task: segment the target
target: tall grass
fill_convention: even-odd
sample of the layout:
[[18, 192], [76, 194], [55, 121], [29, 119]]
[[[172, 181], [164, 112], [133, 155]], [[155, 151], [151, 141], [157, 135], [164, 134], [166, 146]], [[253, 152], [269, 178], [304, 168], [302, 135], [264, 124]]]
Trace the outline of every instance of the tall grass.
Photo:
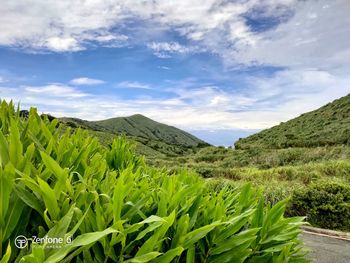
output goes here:
[[[221, 187], [212, 187], [209, 182], [186, 170], [176, 174], [150, 168], [145, 165], [143, 159], [134, 155], [125, 139], [118, 137], [109, 148], [102, 147], [99, 142], [81, 130], [73, 132], [68, 129], [62, 133], [57, 122], [38, 115], [35, 109], [31, 109], [28, 119], [21, 118], [19, 112], [11, 103], [1, 102], [0, 107], [0, 253], [1, 263], [14, 262], [198, 262], [305, 262], [303, 248], [298, 238], [300, 231], [299, 227], [303, 222], [303, 217], [283, 218], [286, 201], [282, 201], [271, 207], [265, 206], [262, 196], [248, 184], [237, 188], [226, 184]], [[46, 243], [35, 243], [30, 240], [26, 249], [19, 249], [14, 246], [14, 239], [20, 235], [28, 237], [37, 236], [43, 238], [61, 238], [65, 241], [58, 246], [53, 247]]]

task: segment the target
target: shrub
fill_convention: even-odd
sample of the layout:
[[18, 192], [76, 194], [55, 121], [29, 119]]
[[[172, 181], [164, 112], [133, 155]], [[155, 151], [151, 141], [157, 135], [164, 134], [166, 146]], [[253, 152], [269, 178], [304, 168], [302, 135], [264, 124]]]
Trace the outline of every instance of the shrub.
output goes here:
[[322, 183], [312, 184], [307, 188], [303, 188], [295, 191], [294, 193], [287, 211], [287, 214], [293, 216], [297, 215], [300, 216], [306, 216], [308, 221], [312, 224], [323, 228], [344, 230], [346, 231], [350, 231], [350, 185], [333, 182], [320, 182]]
[[[286, 201], [281, 201], [272, 207], [264, 206], [263, 198], [249, 185], [237, 188], [227, 185], [214, 189], [203, 178], [184, 170], [175, 175], [147, 167], [141, 158], [132, 153], [125, 139], [117, 138], [110, 148], [102, 147], [97, 140], [89, 136], [87, 132], [66, 130], [63, 134], [57, 127], [57, 120], [51, 121], [47, 118], [41, 119], [33, 108], [26, 119], [22, 119], [12, 105], [1, 102], [0, 109], [0, 254], [2, 263], [15, 261], [28, 262], [189, 262], [302, 262], [304, 254], [300, 248], [299, 227], [303, 222], [303, 217], [283, 218]], [[20, 250], [15, 247], [13, 241], [18, 234], [28, 237], [37, 236], [41, 238], [61, 238], [65, 241], [54, 249], [48, 243], [38, 244], [29, 241], [28, 248]]]

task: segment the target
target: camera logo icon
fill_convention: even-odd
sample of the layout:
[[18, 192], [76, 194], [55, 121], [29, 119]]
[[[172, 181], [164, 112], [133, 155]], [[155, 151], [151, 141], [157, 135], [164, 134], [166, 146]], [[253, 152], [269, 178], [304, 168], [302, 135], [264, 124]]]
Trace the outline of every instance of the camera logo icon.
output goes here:
[[28, 241], [26, 237], [22, 235], [18, 236], [17, 236], [14, 241], [15, 246], [20, 249], [22, 249], [26, 247], [27, 247], [28, 243]]

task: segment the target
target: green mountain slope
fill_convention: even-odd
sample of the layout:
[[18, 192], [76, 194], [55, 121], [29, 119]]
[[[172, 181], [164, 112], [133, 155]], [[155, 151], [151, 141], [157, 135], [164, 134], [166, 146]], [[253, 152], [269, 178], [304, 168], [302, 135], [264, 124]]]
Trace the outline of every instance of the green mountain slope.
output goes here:
[[162, 141], [169, 144], [185, 146], [186, 147], [197, 147], [201, 145], [206, 145], [205, 142], [186, 132], [175, 127], [166, 125], [155, 121], [144, 116], [140, 114], [136, 114], [129, 117], [121, 117], [104, 120], [100, 121], [90, 122], [89, 123], [97, 128], [102, 128], [115, 133], [123, 133], [129, 136], [133, 136]]
[[296, 118], [280, 124], [269, 129], [264, 130], [258, 133], [243, 139], [238, 140], [235, 144], [236, 149], [261, 148], [276, 148], [299, 147], [311, 147], [333, 145], [350, 144], [350, 94], [337, 100], [336, 100], [316, 110], [303, 114]]
[[128, 117], [121, 117], [98, 121], [88, 121], [75, 118], [60, 118], [60, 121], [73, 128], [81, 128], [89, 130], [91, 134], [99, 138], [99, 139], [103, 144], [108, 145], [116, 135], [125, 134], [129, 140], [134, 141], [136, 145], [136, 151], [140, 154], [147, 156], [148, 158], [155, 157], [177, 156], [179, 155], [191, 153], [197, 149], [209, 145], [205, 142], [188, 133], [177, 128], [154, 121], [142, 115], [139, 114]]

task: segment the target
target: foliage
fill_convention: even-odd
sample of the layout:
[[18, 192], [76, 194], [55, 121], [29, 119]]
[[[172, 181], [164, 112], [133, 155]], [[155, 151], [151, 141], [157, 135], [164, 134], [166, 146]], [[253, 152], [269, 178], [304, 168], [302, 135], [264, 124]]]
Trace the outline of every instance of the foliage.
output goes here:
[[307, 216], [308, 221], [314, 225], [324, 228], [336, 229], [350, 231], [350, 188], [349, 184], [344, 184], [333, 182], [321, 182], [316, 184], [313, 184], [307, 188], [298, 189], [294, 191], [292, 199], [288, 210], [288, 214], [293, 216], [296, 215], [300, 215]]
[[[141, 155], [153, 158], [173, 157], [177, 156], [190, 154], [207, 145], [198, 140], [198, 143], [191, 146], [186, 143], [182, 143], [179, 141], [172, 141], [165, 138], [153, 138], [154, 136], [149, 137], [145, 134], [137, 136], [131, 136], [133, 133], [126, 131], [118, 131], [117, 128], [112, 130], [91, 122], [74, 118], [61, 118], [59, 120], [62, 126], [66, 128], [70, 127], [74, 129], [80, 128], [88, 131], [91, 136], [98, 138], [102, 145], [108, 146], [113, 143], [113, 141], [116, 136], [125, 135], [128, 140], [133, 142], [135, 146], [135, 152]], [[175, 130], [171, 127], [170, 131], [182, 133], [182, 131]], [[143, 129], [143, 125], [138, 123], [139, 129]], [[119, 127], [120, 123], [116, 121], [115, 127]], [[161, 126], [164, 124], [158, 124]], [[178, 138], [178, 135], [174, 136]]]
[[162, 142], [169, 145], [173, 145], [185, 147], [196, 147], [207, 146], [208, 144], [192, 135], [186, 132], [174, 127], [159, 123], [140, 114], [136, 114], [129, 117], [120, 117], [97, 121], [87, 121], [74, 118], [63, 118], [62, 120], [71, 126], [80, 127], [91, 130], [108, 132], [114, 134], [124, 134], [135, 138], [146, 139], [156, 142]]
[[350, 145], [350, 94], [311, 112], [306, 113], [296, 118], [243, 139], [239, 140], [234, 144], [237, 149], [258, 148], [276, 148], [299, 147], [313, 147], [331, 145]]
[[[327, 147], [305, 148], [271, 149], [252, 149], [240, 150], [224, 149], [216, 147], [208, 147], [200, 150], [196, 153], [185, 156], [172, 158], [164, 158], [145, 159], [149, 164], [159, 167], [168, 167], [176, 171], [177, 167], [186, 166], [195, 171], [204, 178], [217, 178], [217, 181], [224, 181], [229, 184], [229, 178], [235, 185], [250, 182], [255, 186], [262, 188], [266, 203], [274, 204], [281, 200], [292, 196], [294, 191], [299, 190], [307, 191], [309, 186], [320, 182], [337, 183], [348, 185], [350, 184], [350, 147], [346, 146], [329, 146]], [[337, 226], [333, 224], [323, 224], [324, 227], [342, 229], [348, 228], [348, 224], [346, 220], [339, 219]], [[314, 222], [324, 220], [323, 214], [317, 213], [309, 223], [320, 225]], [[338, 200], [340, 205], [346, 206], [345, 200]], [[340, 214], [339, 218], [344, 218]]]
[[176, 157], [177, 158], [169, 158], [162, 156], [158, 156], [146, 155], [146, 159], [148, 163], [156, 166], [160, 166], [164, 165], [169, 166], [176, 166], [180, 164], [186, 164], [194, 168], [214, 165], [215, 167], [227, 169], [228, 168], [249, 167], [262, 169], [266, 169], [284, 166], [298, 166], [300, 165], [325, 162], [335, 160], [350, 160], [350, 147], [341, 145], [343, 146], [335, 146], [308, 148], [267, 149], [248, 149], [244, 150], [228, 149], [221, 149], [217, 147], [209, 147], [203, 148], [194, 153], [189, 154]]
[[[212, 187], [209, 182], [184, 169], [177, 174], [170, 174], [163, 170], [156, 170], [146, 166], [142, 158], [134, 155], [125, 139], [117, 138], [109, 149], [104, 147], [86, 131], [57, 128], [58, 120], [51, 121], [46, 117], [40, 118], [35, 110], [31, 109], [28, 118], [22, 118], [12, 105], [1, 101], [0, 112], [0, 249], [1, 262], [151, 262], [305, 262], [303, 249], [298, 239], [299, 227], [304, 222], [302, 217], [287, 218], [283, 216], [287, 200], [281, 201], [272, 207], [266, 206], [260, 194], [249, 185], [236, 188], [228, 184], [218, 188]], [[15, 247], [13, 241], [18, 234], [29, 237], [36, 236], [43, 238], [62, 238], [64, 243], [54, 248], [46, 244], [36, 244], [30, 241], [28, 248], [20, 250]]]

